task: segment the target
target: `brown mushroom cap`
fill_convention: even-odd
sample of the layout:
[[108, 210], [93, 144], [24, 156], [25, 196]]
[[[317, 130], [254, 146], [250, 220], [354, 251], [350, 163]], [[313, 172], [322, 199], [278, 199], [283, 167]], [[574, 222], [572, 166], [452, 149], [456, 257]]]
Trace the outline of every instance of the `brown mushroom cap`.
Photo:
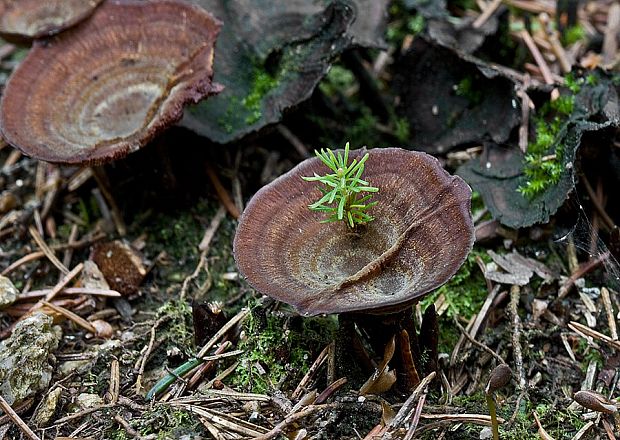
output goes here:
[[[449, 175], [435, 158], [427, 154], [395, 148], [370, 149], [363, 178], [380, 189], [371, 200], [379, 202], [370, 213], [376, 218], [362, 229], [359, 235], [351, 233], [343, 222], [322, 224], [324, 214], [308, 209], [308, 205], [322, 197], [316, 183], [302, 180], [301, 176], [324, 175], [329, 169], [316, 158], [308, 159], [260, 190], [249, 203], [240, 220], [234, 243], [234, 255], [240, 271], [254, 288], [263, 293], [294, 306], [304, 315], [358, 311], [381, 313], [402, 310], [451, 278], [461, 265], [473, 246], [474, 232], [470, 209], [471, 189], [460, 177]], [[359, 150], [350, 153], [351, 159], [361, 155]]]
[[143, 146], [159, 132], [181, 118], [184, 104], [197, 101], [219, 91], [219, 86], [212, 84], [214, 43], [221, 24], [202, 8], [173, 0], [114, 0], [107, 1], [83, 24], [48, 40], [36, 41], [33, 48], [9, 79], [0, 103], [0, 129], [6, 141], [26, 154], [46, 161], [62, 163], [101, 163], [119, 158]]
[[76, 24], [88, 17], [103, 0], [0, 0], [0, 32], [5, 38], [32, 39], [50, 36]]

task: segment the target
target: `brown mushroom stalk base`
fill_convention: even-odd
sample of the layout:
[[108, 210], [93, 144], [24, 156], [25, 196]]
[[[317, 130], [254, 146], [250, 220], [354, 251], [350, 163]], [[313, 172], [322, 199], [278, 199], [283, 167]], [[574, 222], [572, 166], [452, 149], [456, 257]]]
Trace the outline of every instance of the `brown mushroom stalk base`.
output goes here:
[[[350, 376], [352, 372], [361, 369], [366, 375], [371, 374], [377, 370], [376, 358], [380, 358], [393, 338], [395, 345], [395, 354], [389, 362], [390, 369], [396, 372], [397, 376], [396, 386], [400, 389], [408, 392], [414, 389], [420, 382], [420, 378], [438, 370], [438, 327], [436, 309], [431, 305], [424, 314], [419, 333], [416, 329], [413, 310], [410, 308], [399, 312], [382, 315], [377, 315], [358, 313], [345, 313], [338, 315], [342, 332], [337, 342], [337, 350], [338, 364], [343, 376]], [[367, 347], [371, 348], [372, 353], [368, 353]]]

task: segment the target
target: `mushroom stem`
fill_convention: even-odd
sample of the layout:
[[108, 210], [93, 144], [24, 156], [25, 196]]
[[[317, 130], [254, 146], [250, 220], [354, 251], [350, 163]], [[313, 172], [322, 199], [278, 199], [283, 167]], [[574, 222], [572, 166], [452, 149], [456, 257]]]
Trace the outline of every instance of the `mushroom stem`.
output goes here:
[[[421, 351], [411, 308], [400, 312], [376, 315], [358, 313], [352, 314], [341, 314], [340, 317], [343, 333], [352, 333], [344, 331], [344, 324], [353, 322], [358, 328], [376, 356], [384, 352], [385, 348], [394, 337], [396, 345], [395, 349], [396, 354], [390, 362], [390, 367], [398, 373], [398, 386], [409, 391], [416, 387], [420, 380], [420, 374], [429, 374], [427, 370], [436, 368], [436, 363], [431, 360], [424, 365], [421, 364]], [[345, 350], [350, 351], [352, 346], [359, 365], [369, 365], [370, 358], [363, 348], [358, 333], [354, 331], [350, 340], [344, 343]], [[428, 328], [425, 334], [437, 333], [436, 326], [432, 324], [433, 319], [427, 319], [425, 324]], [[437, 342], [436, 341], [425, 344], [425, 352], [432, 357], [436, 350], [431, 347]]]
[[496, 411], [496, 407], [493, 393], [486, 393], [486, 399], [489, 410], [489, 412], [491, 419], [492, 430], [493, 436], [493, 440], [499, 440], [499, 429]]

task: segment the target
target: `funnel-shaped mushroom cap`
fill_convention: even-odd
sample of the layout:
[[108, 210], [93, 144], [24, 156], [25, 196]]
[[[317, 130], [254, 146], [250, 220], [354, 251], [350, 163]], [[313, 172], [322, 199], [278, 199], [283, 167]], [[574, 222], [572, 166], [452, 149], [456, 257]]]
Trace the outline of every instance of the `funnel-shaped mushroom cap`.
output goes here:
[[0, 128], [6, 141], [27, 154], [46, 161], [62, 163], [100, 163], [118, 158], [141, 147], [163, 129], [181, 118], [184, 104], [197, 101], [220, 90], [211, 82], [214, 45], [221, 24], [202, 8], [173, 0], [113, 0], [104, 2], [85, 23], [48, 40], [35, 42], [34, 47], [9, 79], [0, 103]]
[[103, 0], [0, 0], [0, 32], [4, 37], [27, 39], [39, 38], [52, 35], [76, 24], [90, 15]]
[[[324, 175], [329, 169], [317, 158], [308, 159], [260, 190], [249, 203], [240, 220], [234, 243], [234, 254], [240, 271], [258, 291], [295, 306], [304, 315], [358, 311], [379, 313], [404, 309], [425, 294], [446, 282], [459, 268], [472, 248], [474, 233], [470, 209], [471, 190], [461, 178], [449, 175], [435, 158], [427, 154], [394, 148], [371, 149], [362, 178], [380, 189], [371, 199], [379, 203], [370, 212], [376, 219], [365, 226], [358, 234], [351, 233], [343, 222], [324, 224], [322, 213], [309, 210], [307, 206], [323, 196], [315, 183], [302, 180], [301, 176]], [[351, 158], [360, 157], [360, 150], [350, 153]]]

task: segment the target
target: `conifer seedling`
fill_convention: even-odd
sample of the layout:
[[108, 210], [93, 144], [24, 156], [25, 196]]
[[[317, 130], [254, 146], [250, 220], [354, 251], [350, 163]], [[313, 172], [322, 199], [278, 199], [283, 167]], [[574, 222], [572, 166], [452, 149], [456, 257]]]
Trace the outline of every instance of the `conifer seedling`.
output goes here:
[[310, 210], [325, 212], [328, 216], [322, 223], [343, 221], [352, 229], [359, 225], [365, 224], [375, 219], [368, 212], [369, 208], [375, 206], [377, 202], [368, 202], [373, 195], [361, 193], [375, 193], [380, 190], [361, 178], [369, 153], [365, 154], [359, 161], [355, 158], [349, 165], [349, 143], [346, 143], [343, 155], [341, 151], [336, 154], [330, 149], [315, 151], [316, 156], [333, 172], [322, 176], [315, 174], [310, 177], [303, 176], [303, 180], [318, 182], [323, 185], [319, 188], [323, 195], [317, 202], [308, 205]]

